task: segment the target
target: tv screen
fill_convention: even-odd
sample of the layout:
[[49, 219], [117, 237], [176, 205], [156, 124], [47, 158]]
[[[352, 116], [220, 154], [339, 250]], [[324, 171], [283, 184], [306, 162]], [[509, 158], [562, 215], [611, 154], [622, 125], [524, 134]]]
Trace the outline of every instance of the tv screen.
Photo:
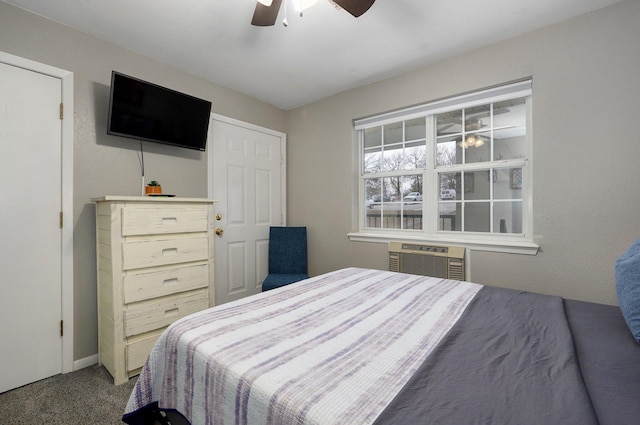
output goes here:
[[205, 149], [211, 109], [211, 102], [182, 93], [113, 71], [112, 75], [109, 110], [107, 129], [108, 134], [171, 145], [204, 151]]

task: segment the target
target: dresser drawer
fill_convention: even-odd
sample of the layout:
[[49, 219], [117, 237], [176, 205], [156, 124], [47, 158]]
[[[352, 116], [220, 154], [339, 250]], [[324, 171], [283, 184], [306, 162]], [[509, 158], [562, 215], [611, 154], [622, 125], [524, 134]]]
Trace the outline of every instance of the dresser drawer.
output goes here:
[[203, 260], [207, 260], [209, 256], [209, 242], [207, 237], [193, 237], [189, 238], [176, 238], [172, 239], [131, 242], [127, 242], [123, 244], [123, 269], [126, 270], [175, 264]]
[[206, 287], [209, 285], [209, 268], [207, 264], [202, 265], [181, 267], [173, 268], [155, 272], [125, 275], [123, 281], [124, 303], [127, 304], [168, 295]]
[[195, 292], [156, 299], [142, 302], [127, 306], [124, 312], [124, 326], [125, 336], [129, 337], [158, 329], [167, 326], [176, 320], [209, 307], [209, 295], [207, 290], [203, 289]]
[[203, 207], [188, 207], [184, 206], [172, 207], [166, 207], [159, 208], [129, 207], [122, 209], [122, 236], [128, 236], [179, 233], [202, 232], [207, 231], [208, 218], [207, 209]]
[[143, 367], [153, 347], [160, 336], [161, 332], [157, 333], [143, 339], [127, 344], [126, 349], [126, 367], [127, 371], [133, 371], [142, 367]]

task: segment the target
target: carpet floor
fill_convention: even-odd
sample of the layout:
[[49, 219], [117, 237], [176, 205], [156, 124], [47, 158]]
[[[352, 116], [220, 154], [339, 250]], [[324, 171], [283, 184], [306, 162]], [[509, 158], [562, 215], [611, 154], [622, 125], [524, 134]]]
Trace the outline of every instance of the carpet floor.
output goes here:
[[123, 425], [121, 418], [130, 394], [137, 378], [131, 379], [123, 385], [115, 386], [109, 373], [101, 366], [95, 365], [71, 373], [58, 375], [0, 394], [0, 424], [5, 425], [91, 425], [95, 424], [106, 425]]

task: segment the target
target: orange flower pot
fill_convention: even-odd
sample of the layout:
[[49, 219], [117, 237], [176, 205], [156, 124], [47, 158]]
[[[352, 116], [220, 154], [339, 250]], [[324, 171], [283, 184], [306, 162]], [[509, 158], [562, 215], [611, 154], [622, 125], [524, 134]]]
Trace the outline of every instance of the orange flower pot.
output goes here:
[[161, 186], [146, 186], [145, 189], [147, 195], [154, 194], [160, 194], [162, 193], [162, 189]]

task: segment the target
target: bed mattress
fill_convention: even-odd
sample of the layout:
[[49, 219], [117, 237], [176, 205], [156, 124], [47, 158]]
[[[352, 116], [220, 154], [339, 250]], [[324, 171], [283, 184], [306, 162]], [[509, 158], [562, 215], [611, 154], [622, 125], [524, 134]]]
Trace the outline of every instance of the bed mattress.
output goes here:
[[[597, 368], [601, 355], [591, 362], [599, 372], [584, 372], [581, 360], [597, 352], [585, 330], [590, 326], [590, 303], [567, 302], [561, 298], [483, 286], [472, 283], [350, 267], [200, 312], [172, 324], [156, 344], [136, 384], [123, 418], [128, 424], [143, 424], [160, 411], [169, 416], [174, 424], [318, 424], [398, 425], [433, 424], [605, 424], [598, 418], [607, 418], [607, 398], [614, 394], [591, 389], [608, 373]], [[624, 336], [615, 307], [599, 306], [611, 319], [602, 328], [614, 327]], [[626, 339], [625, 360], [640, 360], [640, 346]], [[625, 388], [637, 397], [640, 381], [632, 378]], [[631, 407], [625, 411], [638, 416], [638, 408]], [[632, 417], [625, 413], [615, 417]]]

